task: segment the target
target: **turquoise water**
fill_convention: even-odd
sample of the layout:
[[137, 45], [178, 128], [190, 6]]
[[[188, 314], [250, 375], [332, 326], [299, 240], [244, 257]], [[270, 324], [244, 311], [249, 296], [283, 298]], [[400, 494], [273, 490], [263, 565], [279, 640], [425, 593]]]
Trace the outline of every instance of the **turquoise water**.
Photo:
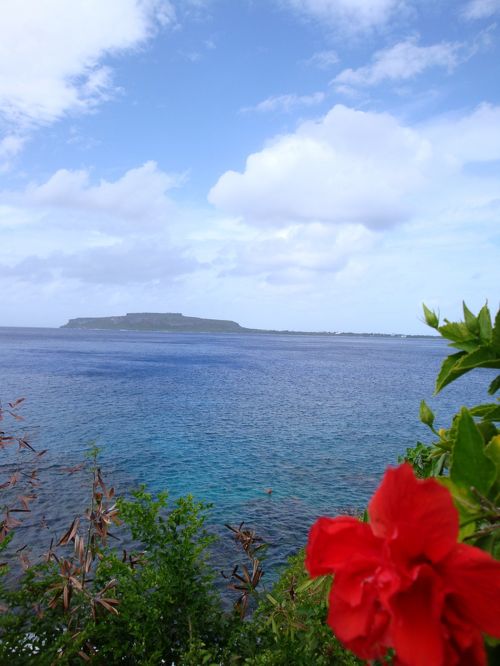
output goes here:
[[[426, 398], [437, 410], [439, 425], [444, 425], [456, 407], [486, 399], [486, 378], [479, 373], [462, 378], [433, 401], [433, 382], [447, 348], [440, 339], [206, 334], [180, 334], [0, 328], [1, 397], [4, 401], [26, 395], [24, 427], [38, 449], [50, 449], [43, 463], [44, 484], [37, 504], [55, 534], [66, 526], [67, 514], [60, 508], [65, 505], [76, 511], [86, 492], [79, 475], [68, 477], [60, 469], [80, 462], [91, 439], [103, 448], [102, 466], [119, 493], [144, 482], [153, 490], [167, 489], [175, 496], [189, 492], [214, 504], [211, 520], [215, 528], [244, 520], [271, 541], [270, 560], [273, 567], [304, 543], [309, 526], [316, 516], [365, 505], [377, 484], [384, 469], [419, 438], [430, 439], [417, 417], [420, 398]], [[32, 516], [31, 529], [39, 529]]]

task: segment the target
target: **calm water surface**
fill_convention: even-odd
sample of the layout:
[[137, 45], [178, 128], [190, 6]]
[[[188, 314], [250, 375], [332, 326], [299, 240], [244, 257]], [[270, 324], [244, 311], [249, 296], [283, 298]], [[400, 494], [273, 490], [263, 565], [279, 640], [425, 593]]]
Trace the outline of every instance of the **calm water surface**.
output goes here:
[[[462, 378], [432, 400], [434, 378], [448, 349], [440, 339], [207, 334], [181, 334], [0, 328], [1, 397], [4, 401], [26, 395], [25, 428], [37, 449], [50, 449], [43, 463], [44, 484], [36, 509], [45, 515], [52, 531], [64, 529], [60, 506], [65, 503], [76, 508], [83, 495], [82, 479], [63, 474], [60, 469], [80, 462], [91, 440], [103, 447], [102, 466], [119, 492], [145, 482], [151, 490], [168, 489], [174, 497], [189, 492], [214, 504], [211, 520], [215, 526], [246, 521], [271, 541], [270, 563], [277, 565], [304, 543], [309, 525], [319, 514], [332, 514], [346, 507], [362, 506], [373, 492], [385, 467], [420, 438], [429, 441], [426, 429], [418, 421], [418, 402], [424, 397], [437, 411], [438, 425], [444, 425], [458, 406], [487, 399], [485, 377], [478, 373]], [[39, 528], [32, 518], [31, 529]]]

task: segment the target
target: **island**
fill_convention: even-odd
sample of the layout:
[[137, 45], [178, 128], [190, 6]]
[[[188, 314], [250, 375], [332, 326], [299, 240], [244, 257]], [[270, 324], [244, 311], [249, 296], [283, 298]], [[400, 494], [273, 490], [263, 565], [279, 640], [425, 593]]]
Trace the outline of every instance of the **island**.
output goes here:
[[244, 333], [261, 334], [335, 336], [357, 336], [411, 338], [424, 338], [436, 336], [375, 333], [359, 333], [331, 331], [298, 331], [246, 328], [231, 320], [222, 320], [188, 316], [178, 313], [128, 313], [120, 316], [75, 318], [70, 320], [59, 328], [135, 331], [146, 331], [176, 333], [223, 333], [240, 334]]
[[172, 332], [183, 332], [224, 333], [246, 332], [250, 330], [242, 327], [234, 321], [226, 320], [209, 319], [189, 316], [185, 316], [180, 313], [127, 313], [126, 315], [118, 316], [70, 319], [62, 328], [97, 329]]

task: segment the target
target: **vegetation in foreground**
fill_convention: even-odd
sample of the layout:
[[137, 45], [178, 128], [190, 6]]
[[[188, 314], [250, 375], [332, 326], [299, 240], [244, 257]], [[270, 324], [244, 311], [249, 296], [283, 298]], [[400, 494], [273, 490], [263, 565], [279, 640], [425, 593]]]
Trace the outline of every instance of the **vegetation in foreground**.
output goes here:
[[[236, 596], [233, 612], [224, 612], [207, 553], [214, 539], [204, 528], [209, 507], [188, 496], [171, 502], [166, 492], [155, 497], [142, 488], [129, 499], [115, 499], [113, 488], [108, 487], [99, 466], [96, 449], [85, 466], [89, 476], [90, 497], [88, 510], [73, 520], [57, 543], [48, 544], [43, 561], [30, 562], [27, 546], [16, 550], [22, 570], [14, 585], [6, 583], [7, 565], [2, 565], [4, 583], [0, 589], [0, 663], [21, 664], [177, 664], [181, 665], [218, 664], [294, 665], [325, 664], [353, 665], [363, 663], [341, 645], [327, 624], [328, 602], [332, 580], [330, 576], [309, 577], [304, 565], [304, 552], [297, 553], [270, 592], [262, 588], [266, 546], [250, 528], [230, 526], [232, 536], [240, 546], [243, 562], [233, 568], [227, 583]], [[460, 517], [459, 541], [499, 559], [500, 501], [500, 402], [460, 409], [448, 428], [435, 428], [436, 418], [424, 401], [419, 414], [432, 433], [432, 444], [419, 443], [403, 457], [421, 478], [436, 477], [450, 492]], [[487, 306], [475, 317], [464, 305], [464, 322], [440, 324], [436, 314], [425, 308], [426, 321], [458, 350], [444, 361], [436, 383], [436, 392], [465, 373], [477, 368], [500, 369], [500, 311], [493, 325]], [[30, 511], [40, 482], [36, 461], [46, 452], [36, 452], [29, 441], [15, 432], [0, 432], [0, 447], [12, 452], [17, 446], [17, 456], [9, 458], [9, 474], [0, 487], [3, 497], [3, 516], [0, 528], [0, 553], [12, 561], [12, 533], [21, 523], [20, 516]], [[120, 550], [110, 532], [117, 524], [138, 545], [130, 552]], [[20, 420], [21, 399], [0, 410], [4, 422]], [[380, 655], [380, 662], [414, 664], [389, 650]], [[486, 638], [491, 664], [498, 655], [498, 640]], [[500, 387], [500, 375], [489, 384], [492, 396]], [[467, 664], [483, 663], [478, 651]]]

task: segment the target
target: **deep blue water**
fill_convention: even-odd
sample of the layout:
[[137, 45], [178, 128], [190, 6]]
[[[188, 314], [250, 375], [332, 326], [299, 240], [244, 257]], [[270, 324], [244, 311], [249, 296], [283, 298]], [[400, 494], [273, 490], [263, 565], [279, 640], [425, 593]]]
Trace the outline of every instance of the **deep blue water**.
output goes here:
[[43, 463], [44, 484], [36, 507], [56, 532], [64, 528], [61, 506], [76, 507], [83, 495], [82, 479], [61, 474], [60, 469], [80, 462], [91, 440], [103, 447], [102, 466], [119, 493], [144, 482], [153, 490], [168, 489], [174, 497], [189, 492], [214, 504], [211, 521], [217, 526], [244, 520], [271, 541], [270, 560], [275, 566], [305, 542], [308, 527], [316, 516], [366, 504], [387, 465], [419, 439], [430, 440], [426, 430], [418, 421], [418, 404], [423, 397], [437, 410], [438, 425], [444, 425], [460, 405], [486, 400], [487, 380], [480, 372], [463, 377], [432, 400], [434, 380], [447, 348], [441, 339], [152, 333], [0, 328], [1, 400], [26, 396], [24, 427], [38, 449], [50, 449]]

